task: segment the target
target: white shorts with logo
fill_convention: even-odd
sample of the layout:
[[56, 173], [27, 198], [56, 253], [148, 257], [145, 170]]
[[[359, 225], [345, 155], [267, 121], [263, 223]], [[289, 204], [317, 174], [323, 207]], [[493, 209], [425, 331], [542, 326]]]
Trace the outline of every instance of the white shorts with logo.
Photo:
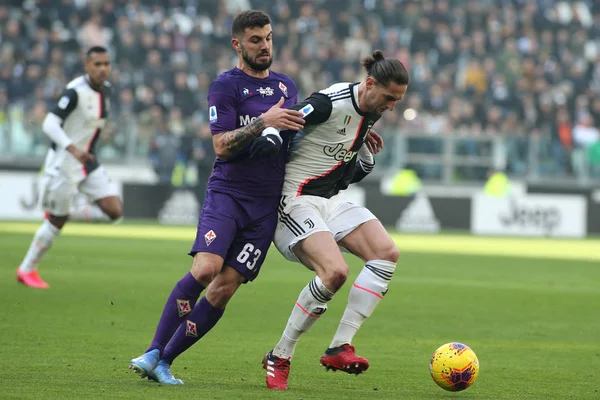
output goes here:
[[[332, 233], [334, 239], [338, 242], [362, 224], [370, 220], [377, 219], [369, 210], [364, 207], [356, 205], [346, 200], [339, 194], [328, 199], [321, 197], [305, 195], [297, 196], [281, 196], [278, 212], [278, 223], [275, 235], [274, 242], [281, 254], [290, 261], [300, 262], [292, 250], [297, 243], [315, 233], [324, 231]], [[339, 248], [344, 251], [343, 247]]]
[[44, 174], [40, 181], [40, 198], [42, 209], [52, 215], [57, 216], [67, 216], [70, 210], [72, 200], [75, 194], [80, 193], [84, 195], [88, 201], [93, 202], [103, 198], [114, 196], [119, 196], [119, 189], [109, 178], [103, 166], [99, 166], [86, 177], [82, 181], [63, 173], [57, 174]]

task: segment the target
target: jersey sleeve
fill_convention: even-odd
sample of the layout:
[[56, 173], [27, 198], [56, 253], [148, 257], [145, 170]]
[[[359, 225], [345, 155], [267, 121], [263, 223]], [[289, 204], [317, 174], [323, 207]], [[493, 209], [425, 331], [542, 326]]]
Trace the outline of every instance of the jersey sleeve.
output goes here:
[[331, 115], [332, 111], [332, 103], [330, 99], [327, 95], [320, 93], [314, 93], [303, 101], [290, 108], [302, 112], [305, 121], [305, 125], [314, 125], [323, 123], [327, 121]]
[[368, 149], [367, 145], [363, 144], [358, 153], [358, 160], [355, 165], [354, 174], [352, 178], [351, 183], [359, 182], [363, 179], [370, 173], [371, 173], [375, 165], [375, 161], [373, 156]]
[[209, 117], [209, 121], [212, 134], [215, 135], [234, 130], [236, 129], [238, 100], [235, 95], [232, 87], [225, 82], [221, 81], [214, 81], [210, 88], [208, 95]]
[[78, 97], [77, 92], [73, 88], [69, 88], [64, 90], [60, 98], [57, 103], [50, 111], [52, 113], [64, 120], [74, 111], [77, 106], [78, 101]]

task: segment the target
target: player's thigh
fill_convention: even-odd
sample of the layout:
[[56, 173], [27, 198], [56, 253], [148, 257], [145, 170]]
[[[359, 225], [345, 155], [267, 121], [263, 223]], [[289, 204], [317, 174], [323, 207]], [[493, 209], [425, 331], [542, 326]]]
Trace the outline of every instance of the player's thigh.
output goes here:
[[239, 228], [235, 239], [232, 243], [225, 259], [225, 264], [235, 270], [248, 281], [253, 281], [258, 275], [273, 240], [277, 222], [277, 214], [275, 210], [264, 216], [260, 219], [249, 223]]
[[300, 196], [283, 200], [288, 201], [280, 207], [278, 227], [275, 234], [275, 243], [279, 251], [289, 260], [299, 262], [317, 273], [322, 279], [327, 280], [331, 277], [347, 276], [348, 267], [338, 247], [333, 235], [322, 216], [322, 211], [328, 200], [309, 196]]
[[296, 262], [301, 262], [294, 253], [293, 249], [299, 242], [318, 232], [325, 232], [330, 233], [328, 228], [320, 212], [321, 205], [318, 199], [315, 199], [311, 196], [302, 196], [296, 197], [282, 196], [278, 210], [278, 221], [275, 233], [274, 243], [280, 252], [286, 259]]
[[71, 204], [72, 198], [77, 189], [77, 185], [68, 176], [61, 174], [57, 175], [43, 175], [40, 181], [40, 201], [42, 209], [50, 215], [61, 217], [68, 216]]
[[366, 208], [344, 200], [340, 196], [336, 196], [331, 199], [327, 206], [326, 215], [326, 222], [328, 227], [334, 234], [334, 239], [338, 242], [366, 222], [378, 219], [371, 211]]
[[206, 197], [203, 207], [200, 213], [195, 240], [189, 253], [194, 257], [191, 272], [197, 280], [206, 286], [219, 274], [232, 244], [238, 234], [238, 222], [235, 217], [238, 207], [229, 196], [217, 193], [209, 192]]
[[89, 174], [79, 185], [78, 190], [87, 197], [89, 201], [96, 202], [102, 199], [111, 198], [111, 200], [103, 202], [104, 207], [120, 207], [119, 192], [118, 186], [113, 182], [109, 178], [104, 167], [101, 165]]
[[293, 252], [300, 262], [312, 270], [314, 270], [330, 290], [337, 291], [345, 281], [349, 273], [349, 269], [345, 260], [331, 232], [325, 231], [320, 231], [312, 234], [298, 242], [293, 248]]
[[115, 196], [110, 196], [106, 197], [103, 197], [95, 201], [99, 208], [113, 220], [115, 220], [121, 217], [123, 212], [123, 208], [122, 203], [119, 197]]
[[396, 262], [399, 256], [399, 251], [395, 243], [379, 220], [375, 219], [371, 219], [363, 223], [355, 228], [338, 241], [338, 244], [366, 262], [370, 260], [384, 260]]

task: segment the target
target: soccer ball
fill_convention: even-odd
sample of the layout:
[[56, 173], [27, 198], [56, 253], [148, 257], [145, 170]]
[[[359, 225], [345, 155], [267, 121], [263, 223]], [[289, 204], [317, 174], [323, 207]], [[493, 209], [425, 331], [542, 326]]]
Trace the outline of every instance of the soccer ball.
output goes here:
[[471, 348], [464, 344], [456, 342], [443, 344], [433, 353], [430, 363], [430, 372], [433, 379], [437, 385], [446, 390], [451, 391], [461, 391], [466, 389], [473, 384], [477, 377], [479, 372], [479, 362], [476, 355]]

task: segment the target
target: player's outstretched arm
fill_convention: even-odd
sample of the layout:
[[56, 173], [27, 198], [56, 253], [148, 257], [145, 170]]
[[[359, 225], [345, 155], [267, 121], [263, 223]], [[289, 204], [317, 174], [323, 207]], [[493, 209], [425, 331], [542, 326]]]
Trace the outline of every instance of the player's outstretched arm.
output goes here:
[[282, 97], [279, 102], [272, 107], [266, 112], [249, 124], [238, 129], [213, 136], [213, 143], [216, 155], [221, 159], [225, 160], [231, 157], [247, 146], [253, 140], [261, 135], [264, 129], [268, 127], [272, 127], [281, 130], [298, 130], [302, 128], [304, 123], [301, 112], [294, 110], [281, 108], [285, 99]]

